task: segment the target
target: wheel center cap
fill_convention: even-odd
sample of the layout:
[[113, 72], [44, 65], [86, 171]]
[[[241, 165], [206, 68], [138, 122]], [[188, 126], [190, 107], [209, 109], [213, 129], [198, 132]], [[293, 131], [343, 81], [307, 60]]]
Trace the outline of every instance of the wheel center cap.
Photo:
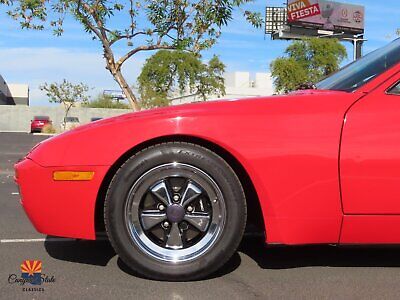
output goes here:
[[171, 222], [181, 222], [184, 218], [185, 214], [185, 210], [182, 205], [177, 204], [173, 204], [173, 205], [168, 206], [166, 211], [168, 220]]

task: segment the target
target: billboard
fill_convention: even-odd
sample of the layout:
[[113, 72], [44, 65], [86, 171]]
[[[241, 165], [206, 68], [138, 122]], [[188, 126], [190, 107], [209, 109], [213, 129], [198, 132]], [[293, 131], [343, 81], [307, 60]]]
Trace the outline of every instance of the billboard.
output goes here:
[[118, 90], [104, 90], [102, 94], [110, 97], [114, 99], [121, 100], [126, 98], [126, 97], [122, 91]]
[[313, 27], [328, 30], [356, 33], [364, 33], [364, 26], [365, 10], [363, 6], [322, 0], [288, 0], [288, 16], [287, 20], [289, 25], [296, 25]]

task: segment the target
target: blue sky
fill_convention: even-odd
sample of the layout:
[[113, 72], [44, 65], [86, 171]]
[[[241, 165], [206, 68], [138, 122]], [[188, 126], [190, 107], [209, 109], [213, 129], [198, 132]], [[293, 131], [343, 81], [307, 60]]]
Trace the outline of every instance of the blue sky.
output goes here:
[[[49, 30], [39, 32], [23, 31], [18, 28], [18, 24], [5, 15], [4, 11], [0, 11], [0, 73], [8, 83], [28, 83], [30, 87], [32, 105], [49, 105], [46, 96], [38, 89], [39, 85], [45, 82], [59, 81], [65, 78], [73, 82], [84, 82], [94, 89], [90, 90], [93, 95], [104, 89], [119, 89], [111, 76], [105, 68], [98, 41], [92, 41], [88, 35], [81, 29], [80, 25], [72, 20], [66, 21], [65, 34], [61, 37], [54, 37]], [[247, 24], [238, 11], [232, 22], [224, 29], [218, 44], [211, 49], [203, 53], [203, 58], [208, 59], [215, 53], [227, 65], [227, 71], [269, 72], [270, 61], [281, 55], [289, 42], [283, 41], [271, 41], [269, 36], [264, 36], [262, 29], [256, 29]], [[364, 54], [384, 45], [394, 38], [396, 29], [400, 27], [400, 3], [394, 0], [378, 1], [374, 0], [356, 1], [350, 3], [365, 5], [366, 11], [366, 32], [365, 36], [368, 40], [364, 47]], [[124, 68], [124, 72], [130, 84], [134, 84], [144, 61], [150, 54], [141, 53], [128, 62]], [[251, 6], [251, 10], [264, 12], [266, 1], [256, 1]], [[269, 0], [268, 5], [279, 6], [283, 1]], [[352, 54], [352, 49], [350, 43], [344, 43], [348, 49], [350, 59]], [[122, 54], [127, 48], [122, 44], [116, 52]]]

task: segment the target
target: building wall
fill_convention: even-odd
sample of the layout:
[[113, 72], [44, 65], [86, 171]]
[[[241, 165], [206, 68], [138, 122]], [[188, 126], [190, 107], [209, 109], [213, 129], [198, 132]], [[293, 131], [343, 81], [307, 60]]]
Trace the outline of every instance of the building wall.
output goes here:
[[0, 74], [0, 91], [2, 91], [2, 93], [7, 94], [8, 94], [8, 88], [6, 83], [3, 77]]
[[0, 105], [7, 105], [8, 103], [8, 99], [2, 91], [0, 89]]
[[[30, 132], [30, 123], [34, 116], [49, 116], [56, 128], [60, 128], [61, 123], [64, 117], [64, 109], [61, 107], [33, 107], [17, 105], [0, 105], [0, 132]], [[89, 123], [91, 118], [96, 117], [101, 117], [106, 118], [131, 112], [131, 110], [123, 109], [112, 109], [90, 108], [72, 108], [68, 116], [78, 117], [82, 125], [83, 123]]]
[[9, 84], [8, 83], [9, 93], [8, 97], [12, 99], [16, 105], [29, 105], [29, 86], [26, 84]]
[[231, 73], [228, 73], [224, 74], [226, 88], [227, 87], [245, 88], [249, 87], [250, 81], [250, 73], [248, 72], [235, 72]]
[[[208, 101], [222, 99], [227, 99], [244, 98], [262, 96], [269, 96], [274, 94], [273, 81], [269, 73], [256, 73], [254, 79], [251, 79], [250, 72], [235, 72], [233, 73], [228, 73], [224, 74], [226, 95], [222, 97], [219, 97], [215, 95], [208, 96]], [[174, 97], [170, 102], [174, 105], [187, 103], [201, 101], [203, 100], [197, 95], [189, 94], [184, 94], [186, 95]]]
[[29, 86], [26, 84], [7, 84], [3, 77], [2, 78], [0, 74], [0, 105], [29, 105]]
[[4, 105], [13, 104], [13, 102], [8, 98], [9, 94], [9, 89], [5, 81], [1, 75], [0, 76], [0, 105]]

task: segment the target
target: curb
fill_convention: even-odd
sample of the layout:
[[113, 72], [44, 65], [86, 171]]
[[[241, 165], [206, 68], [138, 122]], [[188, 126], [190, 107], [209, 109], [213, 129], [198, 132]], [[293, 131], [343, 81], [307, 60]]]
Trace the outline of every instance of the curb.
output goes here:
[[53, 136], [57, 135], [57, 133], [51, 134], [53, 133], [32, 133], [33, 135], [44, 136]]

